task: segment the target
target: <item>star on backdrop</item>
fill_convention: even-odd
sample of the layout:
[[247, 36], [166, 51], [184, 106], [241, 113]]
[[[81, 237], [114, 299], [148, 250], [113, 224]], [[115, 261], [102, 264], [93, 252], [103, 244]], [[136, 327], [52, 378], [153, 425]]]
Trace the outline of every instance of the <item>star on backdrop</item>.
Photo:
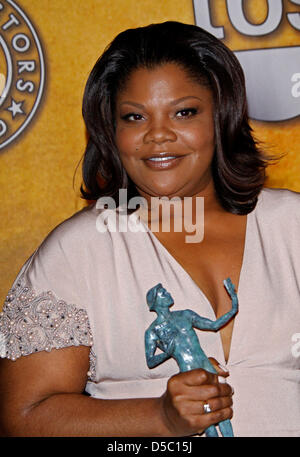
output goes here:
[[18, 114], [25, 114], [25, 113], [22, 108], [22, 103], [23, 105], [24, 101], [18, 102], [16, 102], [12, 97], [11, 101], [11, 105], [7, 108], [5, 109], [12, 113], [12, 118], [16, 118], [14, 117]]

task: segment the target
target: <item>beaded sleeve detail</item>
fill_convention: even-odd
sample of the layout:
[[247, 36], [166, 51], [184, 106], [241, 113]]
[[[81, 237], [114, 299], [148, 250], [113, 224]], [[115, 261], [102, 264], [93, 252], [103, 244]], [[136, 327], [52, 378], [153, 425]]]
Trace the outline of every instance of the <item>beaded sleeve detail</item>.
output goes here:
[[[84, 309], [79, 309], [75, 305], [66, 303], [65, 301], [57, 299], [51, 291], [43, 292], [37, 296], [30, 286], [29, 288], [26, 284], [22, 276], [10, 291], [4, 304], [3, 310], [0, 314], [0, 357], [15, 360], [22, 356], [41, 351], [49, 351], [66, 347], [83, 345], [92, 347], [93, 341], [87, 313]], [[91, 347], [90, 354], [90, 366], [88, 374], [88, 379], [92, 381], [95, 380], [95, 373], [96, 357]]]

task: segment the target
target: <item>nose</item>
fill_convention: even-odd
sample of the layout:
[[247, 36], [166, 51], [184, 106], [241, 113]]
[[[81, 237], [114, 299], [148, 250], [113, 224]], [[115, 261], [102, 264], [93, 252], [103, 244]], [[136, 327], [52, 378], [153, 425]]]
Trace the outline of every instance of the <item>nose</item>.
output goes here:
[[174, 130], [168, 125], [167, 121], [162, 121], [153, 123], [150, 124], [149, 127], [144, 136], [144, 142], [145, 144], [150, 143], [162, 144], [166, 142], [174, 142], [177, 140], [177, 136]]

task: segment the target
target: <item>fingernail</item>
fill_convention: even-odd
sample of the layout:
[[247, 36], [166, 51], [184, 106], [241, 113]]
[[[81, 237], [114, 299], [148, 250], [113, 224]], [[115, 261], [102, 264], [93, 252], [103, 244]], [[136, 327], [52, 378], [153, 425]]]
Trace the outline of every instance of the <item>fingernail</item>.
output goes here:
[[222, 376], [218, 376], [218, 379], [219, 383], [227, 383], [226, 378], [225, 378]]

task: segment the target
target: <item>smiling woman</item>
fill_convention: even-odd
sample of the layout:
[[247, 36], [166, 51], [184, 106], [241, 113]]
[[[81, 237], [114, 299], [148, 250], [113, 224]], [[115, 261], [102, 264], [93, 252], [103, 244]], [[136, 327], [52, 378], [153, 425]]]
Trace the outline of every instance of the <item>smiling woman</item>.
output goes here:
[[[129, 101], [134, 102], [130, 110], [123, 113], [128, 121], [141, 122], [143, 118], [136, 108], [141, 110], [145, 97], [152, 95], [148, 86], [140, 83], [139, 77], [147, 75], [147, 85], [152, 75], [152, 89], [158, 90], [158, 94], [168, 86], [167, 76], [177, 77], [177, 81], [173, 81], [172, 88], [178, 98], [191, 96], [186, 87], [178, 87], [179, 79], [183, 76], [182, 83], [187, 82], [203, 96], [213, 99], [214, 142], [214, 156], [211, 170], [217, 195], [223, 208], [235, 214], [246, 214], [254, 208], [257, 201], [257, 196], [264, 183], [264, 170], [268, 162], [257, 146], [252, 136], [248, 121], [243, 71], [233, 53], [214, 37], [198, 27], [168, 21], [164, 28], [160, 24], [126, 31], [119, 34], [96, 63], [87, 82], [83, 104], [83, 114], [90, 136], [83, 164], [83, 173], [86, 189], [82, 189], [83, 196], [89, 199], [94, 199], [104, 195], [112, 195], [118, 201], [118, 188], [128, 188], [129, 197], [137, 194], [136, 186], [121, 163], [115, 136], [115, 128], [122, 123], [116, 113], [118, 97], [122, 97], [122, 102]], [[161, 78], [164, 65], [171, 72], [153, 86], [153, 71], [159, 72]], [[127, 100], [121, 92], [132, 89], [136, 91], [134, 100]], [[178, 110], [190, 108], [183, 99]], [[99, 185], [99, 175], [105, 182], [105, 190]], [[204, 99], [196, 119], [207, 103]], [[187, 115], [186, 111], [181, 111], [177, 116]], [[155, 99], [151, 103], [153, 112]], [[173, 94], [163, 94], [169, 97]]]
[[[0, 317], [0, 430], [2, 434], [24, 436], [185, 436], [201, 434], [212, 425], [231, 421], [235, 436], [299, 436], [300, 413], [299, 362], [291, 351], [291, 337], [299, 332], [300, 312], [300, 243], [299, 194], [287, 191], [263, 189], [267, 160], [257, 146], [248, 123], [243, 73], [235, 55], [213, 36], [196, 26], [171, 22], [124, 31], [116, 37], [96, 63], [87, 82], [83, 103], [83, 113], [89, 136], [83, 162], [83, 198], [97, 201], [57, 227], [26, 262], [11, 289]], [[161, 300], [168, 306], [172, 295], [174, 313], [188, 308], [187, 316], [203, 315], [203, 322], [218, 322], [224, 314], [231, 319], [216, 332], [214, 326], [203, 332], [197, 327], [201, 347], [211, 360], [217, 374], [198, 368], [178, 373], [176, 362], [168, 356], [175, 343], [171, 340], [163, 363], [147, 368], [144, 335], [152, 320], [146, 304], [147, 293], [156, 284], [163, 284]], [[187, 225], [163, 231], [161, 213], [156, 233], [145, 223], [143, 231], [106, 228], [97, 232], [97, 219], [104, 214], [105, 204], [100, 211], [96, 204], [119, 198], [124, 190], [129, 200], [133, 195], [150, 204], [176, 200], [183, 208], [178, 217], [184, 218], [189, 203], [192, 223], [197, 222], [197, 199], [204, 200], [204, 237], [187, 243]], [[238, 314], [230, 314], [232, 303], [222, 281], [230, 276], [240, 299]], [[187, 326], [182, 326], [174, 332], [183, 344], [187, 343]], [[139, 211], [126, 217], [136, 229]], [[113, 212], [119, 223], [124, 209], [121, 203]]]
[[175, 64], [165, 64], [151, 70], [143, 68], [137, 70], [131, 75], [123, 88], [119, 93], [116, 100], [116, 144], [119, 151], [121, 161], [130, 178], [134, 182], [139, 193], [146, 198], [153, 196], [182, 197], [196, 195], [212, 187], [211, 164], [214, 153], [214, 144], [213, 101], [211, 91], [193, 80], [182, 67]]

